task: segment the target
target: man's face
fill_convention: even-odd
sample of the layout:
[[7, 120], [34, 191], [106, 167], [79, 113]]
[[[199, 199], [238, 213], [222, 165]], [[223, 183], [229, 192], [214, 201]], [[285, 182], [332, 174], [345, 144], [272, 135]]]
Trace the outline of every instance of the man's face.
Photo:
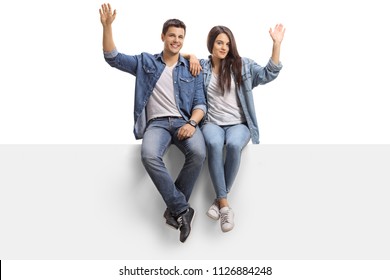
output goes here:
[[169, 27], [165, 35], [163, 34], [162, 33], [161, 38], [164, 43], [164, 52], [171, 55], [175, 55], [179, 53], [183, 45], [184, 40], [185, 36], [185, 33], [183, 28], [179, 28], [171, 26], [172, 27]]

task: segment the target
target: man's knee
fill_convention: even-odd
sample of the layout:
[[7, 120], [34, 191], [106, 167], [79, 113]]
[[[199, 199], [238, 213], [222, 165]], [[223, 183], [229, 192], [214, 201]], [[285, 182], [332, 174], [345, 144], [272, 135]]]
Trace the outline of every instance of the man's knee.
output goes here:
[[189, 154], [191, 157], [191, 159], [195, 160], [201, 163], [203, 163], [205, 161], [206, 157], [206, 150], [205, 146], [201, 146], [203, 147], [199, 147], [192, 149], [191, 153]]
[[200, 161], [204, 161], [206, 157], [206, 149], [204, 148], [200, 148], [192, 150], [191, 155], [194, 159], [195, 158]]
[[147, 151], [142, 151], [141, 154], [141, 160], [144, 165], [147, 166], [157, 162], [161, 160], [158, 155]]

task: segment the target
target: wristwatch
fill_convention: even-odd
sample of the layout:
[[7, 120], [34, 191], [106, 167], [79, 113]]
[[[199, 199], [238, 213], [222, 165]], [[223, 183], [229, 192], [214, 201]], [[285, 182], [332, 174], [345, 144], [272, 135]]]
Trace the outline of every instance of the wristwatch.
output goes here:
[[187, 121], [187, 123], [194, 127], [195, 127], [199, 124], [194, 120], [190, 119], [191, 120]]

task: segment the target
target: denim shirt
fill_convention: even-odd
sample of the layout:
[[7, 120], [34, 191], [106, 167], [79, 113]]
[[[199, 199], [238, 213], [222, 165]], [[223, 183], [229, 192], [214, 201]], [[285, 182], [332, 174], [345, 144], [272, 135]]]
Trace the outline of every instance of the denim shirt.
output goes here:
[[[115, 49], [110, 52], [104, 52], [104, 58], [109, 65], [118, 69], [136, 76], [134, 107], [134, 134], [136, 139], [142, 139], [147, 125], [146, 110], [146, 106], [155, 86], [165, 67], [165, 63], [163, 60], [162, 53], [153, 55], [148, 53], [142, 53], [138, 55], [128, 55], [120, 53]], [[185, 120], [189, 120], [194, 109], [201, 109], [206, 113], [207, 108], [204, 91], [203, 80], [201, 74], [194, 78], [189, 71], [189, 62], [180, 55], [178, 62], [173, 72], [174, 94], [177, 107], [180, 113]]]
[[[277, 77], [282, 67], [281, 62], [277, 65], [270, 59], [265, 67], [260, 66], [254, 61], [248, 58], [242, 58], [242, 83], [239, 88], [236, 82], [236, 92], [239, 98], [245, 117], [251, 135], [252, 143], [255, 144], [259, 144], [259, 131], [253, 97], [252, 89], [259, 85], [262, 85], [272, 81]], [[205, 91], [207, 94], [207, 89], [210, 83], [212, 72], [211, 60], [207, 59], [208, 60], [201, 59], [200, 63], [203, 69], [204, 83]]]

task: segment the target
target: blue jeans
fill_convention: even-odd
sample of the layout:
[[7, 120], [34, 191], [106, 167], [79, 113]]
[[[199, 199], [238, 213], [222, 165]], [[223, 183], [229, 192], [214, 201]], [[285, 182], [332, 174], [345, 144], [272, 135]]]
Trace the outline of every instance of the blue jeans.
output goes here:
[[[182, 118], [166, 117], [153, 120], [148, 124], [143, 138], [141, 152], [142, 163], [162, 197], [172, 215], [177, 215], [189, 208], [188, 202], [192, 192], [193, 188], [202, 168], [206, 155], [206, 150], [203, 135], [198, 127], [192, 137], [180, 141], [177, 137], [177, 130], [187, 122]], [[185, 157], [185, 162], [176, 180], [174, 181], [168, 171], [163, 160], [164, 155], [171, 144], [176, 145], [183, 153]]]
[[[241, 155], [242, 150], [248, 143], [250, 139], [250, 131], [246, 125], [242, 124], [227, 126], [219, 126], [211, 123], [207, 123], [202, 128], [203, 133], [207, 148], [209, 169], [210, 175], [215, 191], [217, 199], [223, 198], [227, 198], [227, 195], [230, 191], [240, 167]], [[224, 146], [225, 148], [225, 155], [224, 152]]]

